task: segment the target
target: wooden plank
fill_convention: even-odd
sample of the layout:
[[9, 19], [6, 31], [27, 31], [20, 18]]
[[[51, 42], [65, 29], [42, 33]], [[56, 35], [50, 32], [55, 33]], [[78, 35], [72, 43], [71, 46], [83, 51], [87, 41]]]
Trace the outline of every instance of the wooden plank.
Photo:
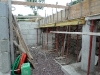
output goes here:
[[27, 59], [30, 63], [33, 69], [34, 67], [35, 69], [34, 65], [33, 60], [28, 58]]
[[24, 53], [26, 53], [26, 52], [21, 45], [20, 45], [15, 41], [13, 41], [14, 44], [17, 48], [18, 46], [19, 51], [20, 51]]
[[69, 26], [72, 25], [70, 26], [80, 25], [84, 25], [85, 23], [85, 22], [84, 18], [80, 18], [78, 19], [68, 20], [55, 23], [51, 23], [47, 24], [38, 26], [41, 28], [50, 27], [65, 26]]
[[34, 6], [41, 6], [46, 7], [59, 8], [66, 8], [66, 6], [60, 5], [48, 4], [39, 3], [33, 2], [29, 2], [17, 1], [12, 1], [12, 4], [17, 5], [21, 5]]
[[29, 52], [28, 50], [27, 52], [27, 50], [24, 43], [22, 39], [15, 26], [13, 24], [13, 28], [20, 42], [22, 46], [26, 52], [27, 56], [31, 59], [33, 59], [33, 58]]
[[[26, 52], [26, 53], [28, 56], [28, 57], [30, 60], [33, 59], [33, 58], [27, 46], [22, 37], [22, 36], [19, 26], [18, 26], [16, 18], [13, 16], [12, 15], [13, 19], [13, 20], [18, 30], [19, 36], [20, 41], [23, 47]], [[31, 63], [31, 62], [30, 61], [30, 63]]]
[[88, 32], [68, 32], [56, 31], [50, 31], [50, 33], [54, 33], [63, 34], [72, 34], [77, 35], [75, 34], [82, 35], [89, 35], [96, 36], [100, 36], [100, 33], [92, 32], [86, 33]]

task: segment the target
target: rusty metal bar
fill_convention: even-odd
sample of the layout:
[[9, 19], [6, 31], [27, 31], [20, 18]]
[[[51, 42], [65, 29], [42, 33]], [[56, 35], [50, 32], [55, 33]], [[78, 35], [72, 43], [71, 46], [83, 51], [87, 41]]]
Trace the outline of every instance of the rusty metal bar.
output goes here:
[[[79, 42], [78, 38], [79, 40], [79, 35], [77, 34], [76, 42], [76, 46], [77, 58], [77, 63], [78, 61], [78, 56], [79, 54], [78, 53], [79, 49], [78, 45], [79, 47]], [[77, 33], [79, 30], [78, 29], [79, 27], [77, 25]]]
[[[94, 36], [90, 35], [90, 46], [89, 50], [90, 48], [89, 52], [88, 63], [88, 68], [87, 75], [91, 74], [90, 73], [90, 68], [91, 60], [92, 48], [92, 43], [93, 37]], [[94, 30], [94, 20], [92, 20], [92, 25], [90, 27], [90, 31], [93, 32]]]
[[[68, 58], [68, 53], [70, 46], [70, 35], [72, 34], [68, 34], [68, 36], [67, 40], [68, 38], [67, 42], [68, 40], [67, 45], [66, 57], [66, 62]], [[70, 32], [70, 25], [68, 28], [68, 32]]]
[[99, 50], [98, 61], [98, 70], [100, 73], [100, 36], [99, 38]]
[[[58, 35], [60, 34], [56, 34], [56, 50], [58, 56]], [[59, 30], [57, 26], [56, 31], [58, 31]]]
[[38, 45], [38, 28], [36, 29], [37, 31], [37, 47]]
[[[62, 49], [62, 56], [64, 56], [64, 46], [65, 38], [65, 34], [63, 34], [62, 39], [63, 42], [62, 47], [61, 51]], [[64, 27], [65, 28], [64, 31], [66, 31], [66, 28]]]
[[63, 44], [62, 45], [62, 50], [61, 48], [62, 52], [62, 56], [64, 56], [64, 44], [65, 34], [63, 34], [62, 39]]
[[47, 35], [47, 51], [48, 49], [48, 28], [46, 29]]

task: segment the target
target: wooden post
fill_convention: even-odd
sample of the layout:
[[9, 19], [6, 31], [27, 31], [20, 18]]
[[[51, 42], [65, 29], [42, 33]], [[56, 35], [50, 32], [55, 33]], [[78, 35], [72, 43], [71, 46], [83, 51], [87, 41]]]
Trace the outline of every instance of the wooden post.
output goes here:
[[[58, 22], [58, 13], [57, 8], [56, 8], [57, 20], [56, 22]], [[59, 2], [56, 2], [56, 6], [58, 3]]]
[[44, 19], [46, 25], [47, 22], [46, 17], [46, 9], [45, 11], [45, 21]]
[[52, 9], [52, 14], [53, 18], [52, 19], [54, 24], [54, 19], [53, 8]]

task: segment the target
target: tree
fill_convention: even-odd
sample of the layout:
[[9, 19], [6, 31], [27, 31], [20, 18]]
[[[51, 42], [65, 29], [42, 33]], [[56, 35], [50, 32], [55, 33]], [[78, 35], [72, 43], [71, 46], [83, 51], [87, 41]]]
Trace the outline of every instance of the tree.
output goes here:
[[24, 16], [22, 14], [18, 14], [18, 16]]
[[70, 2], [69, 5], [73, 5], [78, 3], [82, 1], [85, 1], [83, 0], [73, 0], [75, 1], [71, 0], [71, 4]]
[[[35, 16], [38, 14], [38, 9], [43, 9], [45, 7], [39, 6], [30, 6], [31, 10], [32, 9]], [[25, 0], [28, 2], [34, 2], [41, 3], [45, 3], [45, 0]]]

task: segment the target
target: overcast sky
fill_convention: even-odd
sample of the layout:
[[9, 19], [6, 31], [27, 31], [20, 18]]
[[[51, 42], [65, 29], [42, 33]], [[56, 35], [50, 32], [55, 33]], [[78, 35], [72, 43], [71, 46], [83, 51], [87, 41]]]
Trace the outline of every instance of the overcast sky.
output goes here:
[[[33, 14], [33, 11], [28, 6], [22, 6], [22, 5], [12, 5], [12, 7], [15, 7], [16, 9], [14, 11], [12, 11], [14, 15], [22, 14], [22, 15]], [[66, 5], [66, 3], [68, 3], [71, 2], [71, 0], [45, 0], [45, 3], [48, 3], [48, 4], [56, 4], [56, 2], [58, 2], [58, 5]], [[52, 8], [47, 8], [46, 6], [43, 10], [40, 10], [38, 11], [40, 16], [41, 15], [41, 16], [45, 16], [45, 10], [46, 10], [46, 12], [48, 15], [51, 15], [52, 14]], [[53, 9], [53, 13], [55, 13], [56, 12], [56, 9]], [[25, 0], [16, 0], [16, 1], [25, 1]], [[63, 9], [57, 9], [59, 11]], [[15, 0], [14, 0], [15, 1]], [[13, 9], [12, 9], [13, 10]]]

